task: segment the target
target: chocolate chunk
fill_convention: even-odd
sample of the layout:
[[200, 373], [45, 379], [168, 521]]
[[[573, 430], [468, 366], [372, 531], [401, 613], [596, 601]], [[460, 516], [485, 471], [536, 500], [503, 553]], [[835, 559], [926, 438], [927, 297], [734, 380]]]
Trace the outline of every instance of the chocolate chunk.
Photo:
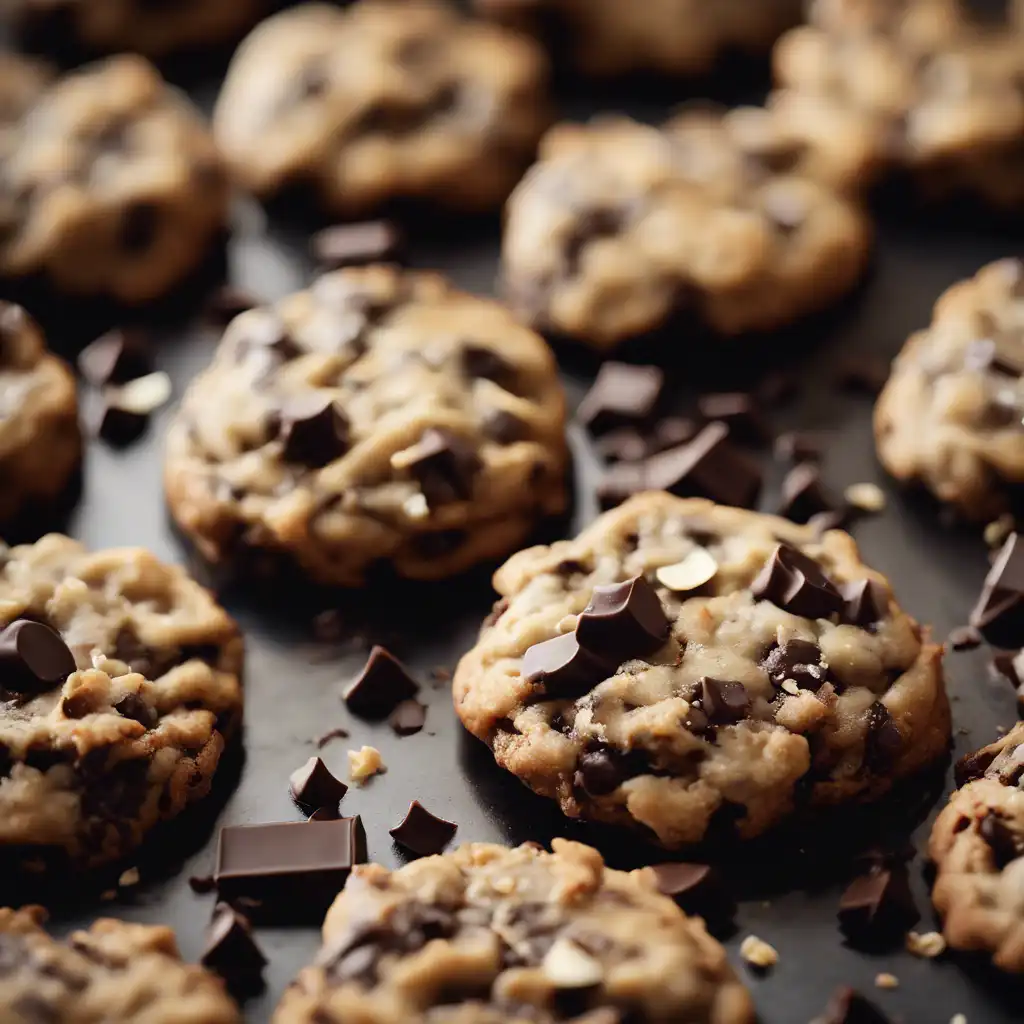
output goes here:
[[1024, 646], [1024, 546], [1017, 533], [1012, 533], [1005, 542], [987, 575], [979, 598], [969, 617], [969, 624], [978, 629], [988, 642], [998, 647], [1011, 648]]
[[740, 682], [718, 680], [704, 676], [700, 681], [701, 693], [700, 702], [701, 708], [712, 724], [719, 725], [733, 724], [745, 718], [750, 709], [750, 698], [744, 686]]
[[648, 440], [638, 431], [632, 428], [624, 427], [609, 432], [595, 441], [595, 448], [600, 456], [612, 463], [623, 462], [638, 462], [647, 457], [649, 446]]
[[85, 347], [77, 356], [77, 365], [83, 377], [94, 386], [103, 387], [109, 384], [120, 384], [150, 374], [153, 369], [152, 357], [148, 338], [139, 330], [115, 329], [97, 339]]
[[890, 713], [884, 704], [876, 700], [868, 710], [867, 733], [865, 738], [864, 763], [869, 770], [882, 774], [886, 773], [903, 751], [903, 738]]
[[865, 628], [876, 624], [884, 618], [888, 611], [889, 601], [884, 587], [873, 579], [864, 579], [843, 584], [840, 589], [845, 602], [841, 616], [842, 622]]
[[845, 600], [816, 562], [789, 544], [781, 543], [770, 556], [760, 574], [752, 583], [750, 588], [755, 600], [768, 600], [792, 614], [809, 618], [827, 618], [843, 609]]
[[403, 664], [380, 645], [374, 645], [366, 664], [359, 675], [345, 690], [343, 698], [349, 710], [359, 717], [371, 719], [384, 718], [401, 702], [415, 697], [420, 687], [411, 677]]
[[61, 686], [77, 668], [73, 654], [59, 634], [44, 624], [25, 619], [17, 619], [5, 627], [0, 634], [0, 691], [26, 696], [42, 693]]
[[323, 806], [316, 809], [306, 820], [310, 822], [328, 821], [337, 820], [342, 817], [338, 805], [335, 804], [331, 806]]
[[827, 494], [822, 484], [820, 471], [816, 465], [808, 462], [797, 464], [788, 472], [782, 483], [782, 499], [777, 513], [797, 523], [807, 523], [813, 516], [835, 509], [835, 502]]
[[681, 862], [669, 862], [649, 866], [654, 875], [658, 889], [662, 894], [672, 897], [687, 914], [700, 916], [706, 920], [719, 921], [732, 918], [736, 908], [735, 902], [725, 888], [722, 877], [716, 869], [706, 864]]
[[379, 220], [360, 223], [335, 225], [319, 231], [312, 238], [312, 250], [316, 259], [322, 266], [332, 269], [363, 265], [384, 261], [398, 261], [403, 245], [403, 238], [397, 226], [389, 221]]
[[947, 642], [953, 651], [962, 651], [973, 650], [981, 646], [983, 639], [979, 631], [971, 626], [963, 626], [952, 629], [947, 638]]
[[883, 357], [860, 354], [841, 360], [835, 376], [836, 386], [841, 390], [872, 396], [879, 394], [887, 381], [890, 370], [890, 362]]
[[470, 379], [485, 379], [490, 380], [509, 390], [506, 386], [515, 380], [515, 369], [493, 349], [483, 345], [468, 343], [463, 348], [461, 354], [461, 366], [463, 374]]
[[113, 704], [114, 710], [123, 717], [136, 721], [148, 729], [156, 724], [159, 716], [155, 708], [151, 707], [139, 694], [133, 693], [125, 696]]
[[958, 759], [954, 767], [954, 778], [956, 786], [960, 788], [968, 783], [983, 778], [996, 758], [996, 754], [986, 749], [971, 752]]
[[388, 722], [393, 731], [398, 735], [404, 737], [418, 733], [424, 727], [426, 715], [426, 707], [414, 698], [403, 701], [396, 706], [389, 716]]
[[290, 402], [280, 412], [280, 435], [283, 445], [282, 457], [288, 462], [313, 468], [321, 468], [341, 457], [349, 447], [349, 427], [348, 420], [331, 399], [316, 396], [303, 400]]
[[800, 639], [792, 639], [773, 649], [762, 664], [774, 686], [779, 687], [788, 679], [795, 681], [800, 688], [817, 692], [828, 678], [828, 667], [822, 663], [822, 652], [816, 643]]
[[188, 884], [194, 893], [201, 895], [213, 892], [216, 888], [216, 883], [213, 876], [191, 876], [188, 880]]
[[336, 807], [349, 788], [334, 776], [320, 757], [310, 757], [304, 765], [290, 775], [289, 787], [293, 800], [308, 813], [323, 807]]
[[268, 961], [254, 940], [250, 920], [227, 903], [217, 903], [212, 921], [207, 933], [205, 947], [200, 959], [202, 965], [220, 976], [233, 996], [238, 1000], [256, 994], [263, 989], [262, 972]]
[[522, 660], [521, 673], [526, 682], [536, 687], [549, 699], [575, 699], [581, 696], [606, 679], [614, 672], [615, 666], [581, 647], [574, 633], [567, 633], [553, 639], [531, 646], [525, 653]]
[[811, 434], [791, 431], [779, 435], [775, 441], [773, 451], [775, 458], [780, 461], [801, 463], [820, 460], [822, 453], [822, 445], [820, 439]]
[[892, 1024], [891, 1019], [873, 1003], [849, 986], [841, 986], [833, 995], [824, 1013], [815, 1019], [811, 1024]]
[[610, 749], [603, 748], [582, 753], [577, 760], [577, 769], [574, 776], [575, 784], [590, 796], [598, 797], [606, 795], [617, 789], [626, 778], [631, 777], [629, 772], [624, 770], [619, 756]]
[[708, 425], [688, 444], [654, 455], [643, 464], [644, 486], [656, 490], [664, 490], [683, 497], [705, 497], [721, 504], [750, 508], [756, 503], [762, 484], [762, 475], [757, 463], [730, 443], [728, 426], [720, 421]]
[[993, 811], [989, 811], [979, 824], [979, 834], [983, 838], [990, 848], [997, 868], [1001, 870], [1021, 855], [1021, 849], [1016, 835], [1001, 816]]
[[595, 436], [623, 426], [642, 426], [654, 417], [662, 395], [665, 381], [661, 370], [652, 366], [639, 366], [609, 361], [603, 363], [593, 385], [579, 406], [577, 417], [590, 433]]
[[388, 831], [394, 841], [407, 850], [418, 856], [428, 856], [442, 852], [454, 836], [458, 828], [457, 824], [435, 816], [425, 809], [419, 802], [413, 800], [403, 821], [397, 826]]
[[143, 436], [149, 426], [149, 418], [147, 414], [124, 408], [114, 398], [108, 400], [101, 409], [99, 419], [94, 429], [95, 435], [114, 447], [121, 448], [129, 446]]
[[434, 508], [460, 500], [467, 500], [472, 496], [474, 479], [481, 466], [480, 458], [472, 446], [463, 439], [445, 430], [429, 428], [422, 435], [416, 445], [392, 456], [391, 465], [397, 469], [406, 469], [418, 482], [429, 507]]
[[854, 880], [841, 895], [838, 913], [840, 929], [852, 942], [863, 944], [883, 944], [897, 941], [918, 921], [920, 916], [915, 905], [909, 882], [909, 874], [905, 865], [893, 864], [887, 867], [878, 868]]
[[260, 301], [249, 292], [226, 283], [212, 293], [207, 299], [203, 311], [204, 319], [213, 326], [224, 327], [240, 314], [260, 305]]
[[530, 435], [530, 428], [524, 421], [514, 414], [506, 410], [498, 409], [491, 409], [485, 415], [482, 422], [482, 429], [485, 436], [499, 444], [506, 445], [512, 444], [528, 439]]
[[752, 444], [762, 444], [770, 434], [760, 409], [752, 395], [741, 392], [703, 394], [698, 400], [698, 410], [705, 419], [725, 422], [730, 429], [731, 436], [736, 440]]
[[579, 617], [576, 628], [576, 638], [580, 646], [604, 661], [618, 665], [625, 661], [651, 654], [664, 644], [668, 636], [670, 625], [655, 589], [640, 575], [622, 583], [595, 587], [590, 602]]
[[243, 900], [252, 918], [272, 923], [320, 922], [327, 908], [344, 885], [353, 865], [366, 861], [366, 840], [359, 816], [331, 821], [282, 823], [224, 827], [220, 830], [215, 878], [220, 899], [233, 904]]

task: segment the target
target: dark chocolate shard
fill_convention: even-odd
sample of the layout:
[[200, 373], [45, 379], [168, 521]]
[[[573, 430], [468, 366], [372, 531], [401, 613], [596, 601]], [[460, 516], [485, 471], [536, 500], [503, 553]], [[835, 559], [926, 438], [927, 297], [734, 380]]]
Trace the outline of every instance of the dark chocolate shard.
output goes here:
[[383, 219], [358, 223], [334, 225], [323, 229], [314, 234], [311, 245], [314, 256], [322, 266], [332, 269], [363, 265], [385, 261], [392, 262], [399, 261], [404, 242], [401, 232], [394, 223]]
[[772, 649], [762, 664], [774, 686], [781, 687], [786, 680], [793, 680], [802, 689], [817, 691], [828, 679], [828, 667], [823, 663], [822, 652], [819, 646], [814, 642], [798, 639], [792, 639]]
[[461, 352], [461, 366], [463, 374], [470, 379], [489, 379], [510, 391], [516, 375], [515, 368], [492, 348], [483, 345], [466, 342]]
[[895, 863], [874, 870], [855, 879], [841, 895], [838, 913], [840, 929], [854, 943], [872, 946], [898, 943], [909, 929], [920, 919], [909, 884], [909, 874], [905, 865]]
[[253, 937], [251, 924], [248, 918], [230, 905], [222, 902], [215, 907], [213, 918], [207, 931], [205, 947], [200, 959], [202, 965], [220, 976], [233, 996], [240, 1000], [260, 992], [264, 986], [262, 975], [267, 960]]
[[841, 616], [842, 622], [865, 628], [875, 625], [885, 617], [888, 611], [889, 599], [884, 587], [873, 579], [864, 579], [843, 584], [840, 589], [845, 602]]
[[108, 398], [102, 407], [94, 429], [94, 434], [115, 448], [128, 447], [144, 435], [149, 425], [149, 418], [148, 414], [125, 408], [117, 403], [116, 399], [112, 400]]
[[149, 374], [153, 369], [152, 351], [148, 337], [139, 330], [113, 329], [83, 348], [77, 358], [77, 365], [83, 377], [95, 387], [104, 387], [110, 384], [121, 384]]
[[424, 727], [426, 716], [426, 707], [413, 697], [399, 703], [389, 715], [388, 722], [393, 731], [398, 735], [404, 737], [416, 734]]
[[754, 396], [744, 392], [726, 392], [702, 395], [698, 400], [698, 410], [703, 417], [710, 421], [718, 420], [727, 423], [732, 438], [741, 442], [755, 445], [763, 443], [768, 437], [770, 432]]
[[625, 661], [651, 654], [663, 645], [668, 637], [670, 625], [656, 591], [641, 575], [622, 583], [595, 587], [590, 602], [579, 617], [576, 629], [576, 637], [580, 646], [604, 661], [618, 665]]
[[979, 827], [979, 834], [989, 846], [997, 869], [1001, 870], [1021, 855], [1024, 845], [1002, 816], [991, 810], [981, 821]]
[[833, 995], [823, 1014], [815, 1019], [811, 1024], [892, 1024], [892, 1020], [873, 1003], [849, 986], [841, 986]]
[[827, 618], [842, 611], [845, 603], [842, 595], [816, 562], [789, 544], [781, 543], [772, 553], [758, 577], [753, 581], [750, 588], [755, 600], [768, 600], [792, 614], [809, 618]]
[[44, 624], [26, 619], [17, 619], [0, 631], [0, 691], [25, 696], [40, 694], [60, 687], [77, 668], [73, 654], [59, 634]]
[[707, 921], [722, 921], [731, 919], [735, 912], [736, 904], [726, 888], [721, 874], [708, 864], [681, 862], [668, 862], [650, 866], [660, 893], [671, 897], [687, 914], [700, 916]]
[[701, 693], [700, 701], [702, 709], [713, 725], [726, 725], [738, 722], [745, 718], [750, 709], [750, 697], [745, 687], [740, 682], [719, 680], [704, 676], [700, 681]]
[[403, 821], [397, 826], [388, 831], [394, 841], [407, 850], [418, 856], [427, 856], [441, 853], [454, 836], [458, 827], [455, 823], [438, 817], [426, 810], [419, 802], [413, 800]]
[[663, 371], [653, 366], [637, 366], [607, 360], [602, 365], [590, 390], [582, 401], [576, 416], [592, 435], [598, 435], [623, 426], [641, 426], [652, 420], [656, 414], [665, 384]]
[[332, 399], [316, 396], [303, 400], [294, 400], [286, 404], [280, 411], [280, 436], [283, 446], [282, 456], [287, 462], [314, 468], [321, 468], [341, 457], [349, 448], [349, 422]]
[[212, 875], [202, 876], [197, 875], [189, 878], [188, 883], [192, 891], [197, 894], [201, 895], [213, 892], [216, 888], [216, 882]]
[[400, 702], [415, 697], [419, 690], [418, 684], [413, 680], [403, 664], [382, 646], [374, 645], [366, 664], [360, 674], [346, 689], [343, 696], [346, 705], [352, 713], [362, 718], [375, 719], [385, 718]]
[[576, 699], [609, 677], [617, 667], [581, 647], [574, 633], [568, 633], [529, 647], [523, 656], [521, 672], [526, 681], [537, 688], [549, 699]]
[[335, 777], [319, 757], [310, 757], [304, 765], [291, 774], [289, 782], [290, 793], [295, 802], [308, 813], [323, 807], [336, 807], [348, 790], [348, 786]]
[[464, 439], [445, 430], [430, 428], [425, 431], [416, 444], [392, 459], [392, 466], [408, 471], [418, 482], [429, 507], [433, 508], [459, 501], [467, 500], [472, 496], [474, 480], [482, 464], [476, 450]]
[[601, 745], [585, 751], [578, 756], [574, 778], [574, 784], [588, 795], [594, 797], [604, 796], [614, 791], [626, 780], [649, 771], [650, 765], [646, 755], [641, 751], [621, 751], [605, 745]]
[[969, 617], [969, 623], [979, 631], [989, 643], [999, 647], [1011, 648], [1024, 646], [1024, 546], [1017, 533], [1012, 533], [1006, 540], [988, 574], [977, 602]]
[[335, 804], [331, 806], [322, 806], [318, 808], [309, 815], [307, 821], [312, 822], [339, 820], [342, 816], [338, 806], [339, 805]]
[[822, 482], [820, 470], [814, 463], [804, 462], [793, 467], [786, 475], [782, 484], [781, 501], [777, 513], [797, 523], [806, 523], [816, 515], [834, 510], [837, 504], [826, 492]]

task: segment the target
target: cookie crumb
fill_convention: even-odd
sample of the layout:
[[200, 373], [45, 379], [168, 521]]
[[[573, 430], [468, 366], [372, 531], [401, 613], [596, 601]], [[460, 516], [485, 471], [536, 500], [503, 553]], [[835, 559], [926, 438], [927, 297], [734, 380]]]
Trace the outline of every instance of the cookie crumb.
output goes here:
[[124, 871], [119, 878], [118, 883], [120, 887], [130, 887], [139, 884], [140, 880], [140, 874], [137, 867], [132, 867]]
[[350, 734], [348, 730], [342, 727], [337, 727], [321, 735], [314, 740], [315, 745], [321, 749], [335, 739], [347, 739]]
[[743, 941], [740, 947], [740, 954], [743, 959], [753, 966], [762, 969], [769, 969], [779, 962], [779, 955], [775, 948], [755, 935], [749, 935]]
[[906, 941], [906, 948], [912, 955], [931, 959], [940, 956], [946, 949], [946, 941], [940, 933], [934, 931], [925, 933], [919, 933], [912, 931], [907, 934]]
[[849, 505], [862, 511], [872, 513], [882, 512], [886, 506], [886, 498], [884, 493], [878, 485], [868, 482], [849, 485], [844, 492], [844, 498]]
[[1009, 513], [1005, 513], [997, 519], [987, 524], [983, 534], [984, 540], [988, 547], [993, 548], [1001, 546], [1008, 536], [1014, 529], [1015, 523], [1013, 515]]
[[379, 751], [371, 746], [365, 745], [357, 751], [348, 750], [349, 772], [350, 779], [357, 784], [361, 784], [376, 774], [381, 774], [387, 770]]
[[899, 987], [899, 979], [893, 974], [886, 972], [877, 973], [874, 984], [877, 988], [887, 990], [893, 990]]

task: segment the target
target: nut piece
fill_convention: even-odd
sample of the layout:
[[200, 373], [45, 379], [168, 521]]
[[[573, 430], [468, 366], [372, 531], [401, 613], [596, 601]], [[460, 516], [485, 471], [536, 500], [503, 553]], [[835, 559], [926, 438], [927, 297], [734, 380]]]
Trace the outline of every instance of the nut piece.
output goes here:
[[877, 974], [874, 983], [877, 988], [888, 990], [892, 990], [899, 987], [899, 979], [894, 975], [887, 972]]
[[141, 415], [148, 415], [166, 404], [172, 396], [172, 384], [168, 375], [162, 371], [157, 371], [132, 380], [118, 389], [111, 389], [117, 394], [117, 403], [119, 407]]
[[545, 956], [542, 963], [542, 973], [556, 987], [562, 989], [573, 989], [590, 987], [599, 984], [603, 978], [603, 970], [600, 963], [569, 939], [563, 937], [556, 940]]
[[689, 553], [681, 562], [658, 568], [655, 575], [659, 582], [670, 590], [683, 593], [695, 590], [710, 581], [718, 572], [718, 565], [708, 551], [702, 548], [697, 548]]
[[946, 941], [940, 933], [933, 931], [922, 934], [912, 931], [907, 934], [906, 941], [906, 948], [913, 955], [924, 958], [936, 958], [946, 951]]
[[850, 506], [866, 512], [877, 513], [883, 511], [886, 506], [886, 498], [884, 492], [874, 483], [867, 482], [850, 485], [844, 490], [844, 498]]
[[753, 966], [763, 969], [767, 969], [778, 963], [779, 953], [770, 945], [754, 935], [749, 935], [743, 941], [740, 947], [740, 954], [743, 959]]
[[380, 753], [375, 747], [365, 745], [357, 751], [350, 750], [347, 755], [349, 763], [349, 777], [354, 783], [361, 784], [376, 774], [382, 773], [387, 770]]

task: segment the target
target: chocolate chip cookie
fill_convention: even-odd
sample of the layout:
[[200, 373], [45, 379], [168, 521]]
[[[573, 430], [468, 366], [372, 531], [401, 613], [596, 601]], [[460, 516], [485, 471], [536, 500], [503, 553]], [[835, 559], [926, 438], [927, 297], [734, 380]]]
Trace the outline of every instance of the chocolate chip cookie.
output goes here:
[[783, 36], [775, 50], [776, 75], [780, 89], [771, 104], [788, 127], [799, 150], [797, 165], [839, 188], [856, 191], [894, 174], [909, 175], [931, 195], [961, 192], [973, 194], [999, 206], [1018, 207], [1024, 198], [1024, 102], [1019, 85], [1024, 69], [1024, 5], [1017, 0], [987, 5], [1001, 14], [971, 15], [972, 5], [958, 0], [815, 0], [809, 6], [809, 23]]
[[864, 270], [870, 246], [870, 227], [861, 209], [816, 182], [788, 172], [777, 151], [762, 151], [760, 133], [749, 129], [759, 112], [742, 108], [732, 112], [691, 108], [659, 129], [619, 117], [603, 117], [585, 125], [560, 125], [544, 138], [539, 161], [509, 199], [502, 251], [504, 292], [517, 312], [534, 326], [606, 350], [627, 339], [663, 328], [686, 315], [721, 335], [777, 329], [830, 304], [852, 288]]
[[782, 31], [799, 21], [801, 0], [718, 0], [711, 4], [698, 0], [663, 0], [643, 3], [603, 0], [474, 0], [478, 11], [519, 29], [549, 34], [563, 41], [571, 61], [588, 75], [617, 75], [637, 71], [654, 71], [667, 74], [696, 75], [711, 71], [724, 51], [766, 53]]
[[606, 869], [597, 850], [556, 838], [551, 854], [530, 843], [513, 849], [487, 844], [469, 844], [450, 854], [421, 859], [391, 873], [377, 864], [357, 866], [326, 917], [321, 954], [287, 991], [274, 1017], [275, 1024], [305, 1024], [325, 1020], [358, 1020], [367, 1024], [551, 1024], [572, 1019], [580, 1024], [608, 1024], [629, 1019], [659, 1024], [682, 1021], [694, 1024], [753, 1024], [753, 1002], [699, 918], [688, 918], [666, 897], [659, 894], [647, 869], [630, 873]]
[[380, 265], [332, 272], [274, 306], [247, 311], [230, 323], [213, 363], [191, 386], [168, 436], [165, 476], [167, 496], [175, 519], [209, 560], [244, 570], [283, 558], [320, 583], [358, 587], [372, 569], [385, 567], [411, 579], [441, 579], [516, 549], [542, 517], [559, 513], [565, 506], [564, 400], [554, 358], [544, 342], [497, 303], [456, 291], [441, 276]]
[[244, 646], [236, 624], [211, 596], [177, 567], [165, 565], [143, 549], [115, 549], [90, 554], [75, 540], [52, 533], [31, 546], [0, 547], [0, 866], [58, 879], [69, 867], [89, 867], [117, 859], [137, 846], [156, 823], [177, 816], [188, 804], [206, 795], [227, 740], [238, 730], [242, 709], [240, 679]]
[[168, 87], [153, 68], [140, 57], [121, 56], [72, 72], [45, 86], [31, 100], [22, 93], [0, 128], [0, 276], [16, 282], [40, 279], [59, 292], [75, 296], [104, 298], [132, 304], [153, 300], [167, 293], [201, 264], [225, 228], [229, 194], [226, 171], [200, 115], [186, 99]]
[[7, 526], [51, 504], [66, 491], [80, 464], [82, 448], [75, 383], [69, 368], [59, 359], [48, 352], [39, 328], [20, 306], [0, 302], [0, 525]]
[[954, 949], [990, 952], [996, 966], [1011, 972], [1024, 973], [1024, 791], [1024, 723], [1020, 723], [1002, 738], [961, 760], [956, 774], [962, 787], [954, 793], [936, 821], [930, 838], [930, 855], [938, 868], [932, 898], [944, 922], [944, 937]]
[[890, 473], [902, 481], [920, 483], [966, 518], [983, 522], [997, 516], [1018, 503], [1024, 478], [1024, 300], [1024, 263], [1013, 258], [986, 266], [973, 278], [955, 285], [938, 299], [930, 327], [911, 336], [899, 356], [875, 409], [875, 434], [879, 458]]
[[575, 539], [515, 554], [494, 576], [501, 599], [483, 628], [478, 643], [460, 662], [453, 681], [456, 710], [468, 729], [492, 748], [497, 761], [534, 791], [557, 800], [566, 814], [630, 826], [670, 849], [734, 832], [745, 839], [763, 832], [803, 807], [877, 798], [899, 780], [942, 756], [950, 738], [950, 717], [941, 671], [941, 649], [896, 603], [884, 577], [862, 565], [854, 541], [840, 530], [824, 533], [774, 517], [650, 491], [605, 514]]
[[0, 1015], [6, 1024], [88, 1024], [101, 1020], [140, 1024], [180, 1024], [183, 1020], [205, 1024], [239, 1024], [241, 1016], [218, 979], [201, 968], [182, 963], [173, 932], [167, 927], [132, 924], [112, 919], [99, 919], [86, 931], [76, 931], [63, 942], [50, 937], [40, 926], [46, 915], [39, 906], [15, 910], [0, 907]]
[[361, 214], [394, 200], [415, 200], [461, 210], [491, 210], [501, 205], [532, 156], [547, 119], [545, 58], [530, 40], [487, 23], [465, 19], [451, 6], [431, 0], [413, 0], [397, 5], [387, 0], [361, 0], [344, 10], [310, 3], [264, 21], [241, 46], [232, 63], [214, 114], [215, 135], [241, 184], [264, 198], [289, 189], [311, 193], [328, 212], [347, 216]]

